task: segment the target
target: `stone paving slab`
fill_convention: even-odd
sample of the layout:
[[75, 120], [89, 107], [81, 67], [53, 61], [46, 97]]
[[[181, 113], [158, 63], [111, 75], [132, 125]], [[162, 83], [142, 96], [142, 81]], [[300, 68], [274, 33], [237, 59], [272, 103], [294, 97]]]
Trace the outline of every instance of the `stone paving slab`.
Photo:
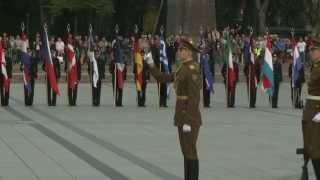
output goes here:
[[[124, 94], [124, 107], [120, 108], [113, 107], [112, 87], [108, 84], [103, 84], [101, 107], [91, 107], [90, 84], [80, 84], [78, 106], [74, 107], [67, 106], [66, 91], [66, 85], [61, 83], [61, 96], [56, 107], [47, 107], [46, 102], [46, 93], [44, 84], [37, 84], [35, 103], [33, 107], [23, 107], [22, 84], [13, 84], [9, 108], [0, 108], [0, 177], [5, 180], [34, 179], [83, 179], [98, 180], [102, 179], [163, 180], [183, 180], [183, 160], [178, 142], [176, 129], [173, 125], [174, 103], [174, 95], [169, 101], [169, 108], [158, 108], [156, 84], [149, 84], [147, 92], [147, 107], [139, 109], [136, 105], [136, 94], [134, 84], [126, 83]], [[218, 83], [215, 88], [216, 92], [211, 98], [212, 102], [212, 108], [201, 108], [203, 123], [198, 141], [200, 165], [200, 180], [286, 180], [299, 179], [302, 162], [302, 157], [295, 155], [295, 149], [301, 146], [302, 142], [300, 123], [302, 111], [292, 109], [289, 99], [290, 97], [289, 84], [285, 83], [281, 85], [279, 109], [271, 109], [264, 92], [258, 90], [257, 109], [248, 109], [245, 85], [240, 83], [237, 90], [236, 109], [226, 109], [225, 104], [224, 85]], [[311, 168], [311, 180], [315, 179]]]

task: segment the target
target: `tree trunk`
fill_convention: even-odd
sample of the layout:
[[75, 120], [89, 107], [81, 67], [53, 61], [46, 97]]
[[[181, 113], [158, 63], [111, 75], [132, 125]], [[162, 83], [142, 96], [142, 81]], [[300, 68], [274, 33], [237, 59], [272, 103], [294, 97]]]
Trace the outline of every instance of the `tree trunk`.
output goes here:
[[258, 17], [259, 15], [259, 21], [258, 26], [259, 24], [258, 31], [261, 36], [262, 35], [266, 32], [266, 13], [264, 12], [259, 12]]
[[266, 21], [266, 16], [268, 8], [270, 1], [271, 0], [255, 0], [256, 10], [257, 10], [259, 19], [258, 18], [259, 24], [258, 22], [259, 28], [258, 26], [259, 34], [261, 35], [265, 33]]

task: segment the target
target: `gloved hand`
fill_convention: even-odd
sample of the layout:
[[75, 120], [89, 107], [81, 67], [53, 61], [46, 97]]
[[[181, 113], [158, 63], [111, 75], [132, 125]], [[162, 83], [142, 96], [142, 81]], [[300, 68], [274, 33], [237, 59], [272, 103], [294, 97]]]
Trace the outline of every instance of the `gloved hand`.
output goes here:
[[186, 124], [184, 124], [183, 127], [183, 132], [186, 133], [187, 133], [191, 132], [191, 126]]
[[149, 65], [153, 64], [154, 62], [152, 55], [152, 53], [150, 52], [144, 56], [144, 61]]
[[320, 112], [319, 112], [313, 117], [312, 121], [317, 122], [315, 123], [320, 123]]

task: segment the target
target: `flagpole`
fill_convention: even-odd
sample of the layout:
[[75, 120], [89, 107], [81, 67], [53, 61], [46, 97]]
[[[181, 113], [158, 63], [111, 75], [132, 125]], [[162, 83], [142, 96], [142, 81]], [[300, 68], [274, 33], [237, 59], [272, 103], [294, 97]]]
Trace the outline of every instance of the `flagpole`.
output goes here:
[[294, 28], [291, 28], [291, 39], [292, 43], [291, 41], [292, 45], [292, 59], [291, 74], [291, 87], [293, 96], [292, 99], [292, 107], [295, 108], [296, 103], [298, 96], [297, 92], [296, 87], [294, 87], [294, 60], [295, 57], [294, 56], [295, 46], [294, 48], [295, 44], [294, 46], [293, 41], [295, 39], [294, 34], [295, 36], [294, 32]]
[[[92, 96], [94, 92], [93, 91], [94, 91], [93, 87], [94, 89], [93, 78], [93, 62], [91, 62], [90, 56], [89, 58], [89, 65], [90, 73], [89, 71], [90, 75], [89, 73], [90, 83], [92, 88]], [[89, 54], [90, 52], [92, 47], [91, 46], [92, 35], [92, 31], [93, 29], [91, 23], [89, 26], [89, 35], [88, 50]]]
[[[114, 80], [113, 99], [114, 106], [116, 106], [117, 89], [117, 76], [116, 69], [117, 71], [116, 63], [116, 59], [114, 59], [114, 73], [113, 71], [114, 75]], [[118, 36], [117, 38], [120, 29], [119, 28], [118, 23], [115, 27], [116, 39], [115, 38], [117, 44], [118, 38], [117, 40]], [[119, 48], [118, 46], [117, 48]]]
[[231, 45], [230, 44], [229, 29], [227, 29], [227, 36], [226, 34], [227, 40], [227, 44], [228, 52], [227, 50], [228, 55], [227, 53], [226, 68], [226, 84], [225, 82], [226, 86], [225, 86], [226, 88], [226, 106], [228, 109], [229, 103], [228, 104], [229, 96], [229, 76], [228, 78], [229, 74], [229, 62], [231, 47], [230, 47]]

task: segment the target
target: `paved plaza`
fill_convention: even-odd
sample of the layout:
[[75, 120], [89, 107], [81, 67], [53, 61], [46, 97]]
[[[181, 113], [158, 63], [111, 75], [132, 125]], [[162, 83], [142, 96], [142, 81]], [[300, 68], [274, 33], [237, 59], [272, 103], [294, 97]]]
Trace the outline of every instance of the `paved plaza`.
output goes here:
[[[158, 93], [155, 84], [149, 84], [147, 90], [147, 107], [139, 109], [136, 105], [136, 94], [134, 84], [130, 83], [125, 85], [123, 108], [113, 108], [112, 86], [108, 83], [102, 86], [101, 107], [91, 107], [91, 93], [89, 84], [80, 84], [77, 107], [68, 107], [66, 92], [66, 84], [61, 85], [61, 93], [56, 107], [48, 107], [46, 103], [46, 87], [42, 84], [36, 84], [34, 107], [24, 107], [22, 84], [13, 84], [11, 90], [10, 108], [0, 108], [0, 180], [146, 180], [183, 180], [183, 160], [178, 143], [177, 132], [173, 124], [174, 106], [175, 96], [169, 100], [169, 108], [159, 108], [157, 104]], [[257, 109], [248, 109], [245, 84], [240, 83], [237, 90], [236, 109], [227, 109], [225, 105], [225, 96], [223, 84], [215, 84], [216, 94], [212, 97], [212, 107], [207, 109], [201, 108], [203, 121], [198, 143], [200, 164], [200, 180], [296, 180], [300, 177], [302, 162], [302, 157], [295, 155], [295, 149], [301, 146], [302, 142], [300, 123], [302, 111], [292, 109], [289, 99], [290, 95], [289, 84], [282, 84], [280, 90], [279, 109], [271, 109], [268, 103], [266, 95], [259, 89]], [[310, 180], [314, 180], [313, 171]]]

